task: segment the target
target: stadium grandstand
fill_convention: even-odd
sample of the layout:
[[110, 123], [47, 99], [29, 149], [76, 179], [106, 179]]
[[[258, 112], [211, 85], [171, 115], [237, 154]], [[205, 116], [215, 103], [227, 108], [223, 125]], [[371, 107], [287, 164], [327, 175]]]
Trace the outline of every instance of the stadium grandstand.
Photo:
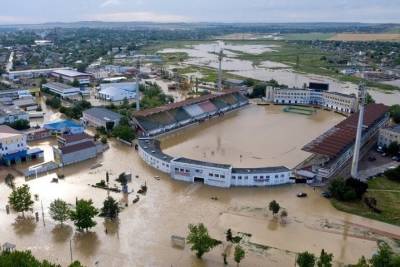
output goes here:
[[[312, 160], [309, 160], [310, 164], [306, 168], [316, 174], [317, 179], [321, 181], [332, 176], [345, 169], [353, 155], [355, 141], [359, 114], [358, 112], [353, 114], [320, 136], [303, 147], [304, 151], [312, 153]], [[362, 137], [362, 147], [369, 147], [376, 143], [379, 129], [386, 125], [389, 121], [388, 107], [382, 104], [370, 104], [365, 107]]]
[[212, 117], [220, 115], [231, 110], [233, 110], [248, 104], [248, 100], [237, 90], [227, 90], [218, 94], [210, 94], [170, 104], [163, 106], [136, 112], [133, 118], [138, 128], [144, 136], [154, 136], [195, 123], [199, 122]]

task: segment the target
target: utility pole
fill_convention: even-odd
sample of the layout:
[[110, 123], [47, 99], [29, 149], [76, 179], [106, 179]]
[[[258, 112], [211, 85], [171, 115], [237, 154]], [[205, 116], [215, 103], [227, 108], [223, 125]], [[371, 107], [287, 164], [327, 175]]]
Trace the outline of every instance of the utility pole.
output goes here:
[[140, 92], [139, 88], [140, 84], [139, 83], [140, 69], [141, 65], [140, 67], [140, 58], [138, 58], [137, 62], [137, 66], [136, 83], [136, 110], [139, 111], [140, 109]]
[[41, 199], [41, 204], [42, 216], [43, 224], [45, 227], [44, 213], [43, 205], [43, 201]]
[[351, 173], [351, 177], [355, 179], [359, 178], [358, 177], [358, 166], [360, 154], [361, 144], [362, 138], [362, 134], [364, 118], [365, 101], [366, 97], [366, 90], [365, 86], [362, 82], [359, 86], [359, 116], [357, 126], [356, 139], [354, 148], [352, 164]]
[[72, 239], [70, 239], [69, 246], [70, 244], [69, 248], [70, 246], [70, 258], [72, 264], [73, 261], [72, 246]]
[[223, 49], [221, 46], [218, 56], [219, 65], [218, 72], [218, 91], [222, 91], [222, 67], [223, 53]]

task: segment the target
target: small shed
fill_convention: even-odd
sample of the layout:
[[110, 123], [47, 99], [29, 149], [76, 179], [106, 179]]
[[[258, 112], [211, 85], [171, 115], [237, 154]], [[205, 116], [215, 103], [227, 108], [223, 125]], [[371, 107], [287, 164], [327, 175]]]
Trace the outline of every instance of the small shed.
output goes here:
[[16, 246], [17, 245], [7, 242], [3, 244], [2, 247], [2, 251], [5, 252], [11, 252], [15, 250]]

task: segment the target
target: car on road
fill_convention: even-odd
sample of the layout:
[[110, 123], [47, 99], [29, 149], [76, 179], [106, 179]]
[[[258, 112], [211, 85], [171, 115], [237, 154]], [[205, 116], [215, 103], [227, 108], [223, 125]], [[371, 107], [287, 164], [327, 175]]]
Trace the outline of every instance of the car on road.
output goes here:
[[297, 193], [297, 197], [302, 198], [307, 197], [307, 193], [302, 192], [298, 192], [300, 193]]

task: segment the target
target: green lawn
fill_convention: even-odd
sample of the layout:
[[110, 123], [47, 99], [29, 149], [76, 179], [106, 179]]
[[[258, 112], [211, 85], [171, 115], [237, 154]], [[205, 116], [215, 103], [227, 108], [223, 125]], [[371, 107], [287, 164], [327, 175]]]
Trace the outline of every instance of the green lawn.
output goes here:
[[[382, 210], [382, 213], [380, 214], [373, 212], [361, 201], [353, 202], [342, 202], [332, 199], [331, 202], [334, 207], [342, 211], [350, 213], [396, 225], [400, 225], [400, 183], [389, 180], [385, 177], [381, 177], [369, 181], [369, 190], [365, 196], [374, 197], [377, 201], [377, 207]], [[389, 191], [373, 191], [375, 190], [391, 190]]]

